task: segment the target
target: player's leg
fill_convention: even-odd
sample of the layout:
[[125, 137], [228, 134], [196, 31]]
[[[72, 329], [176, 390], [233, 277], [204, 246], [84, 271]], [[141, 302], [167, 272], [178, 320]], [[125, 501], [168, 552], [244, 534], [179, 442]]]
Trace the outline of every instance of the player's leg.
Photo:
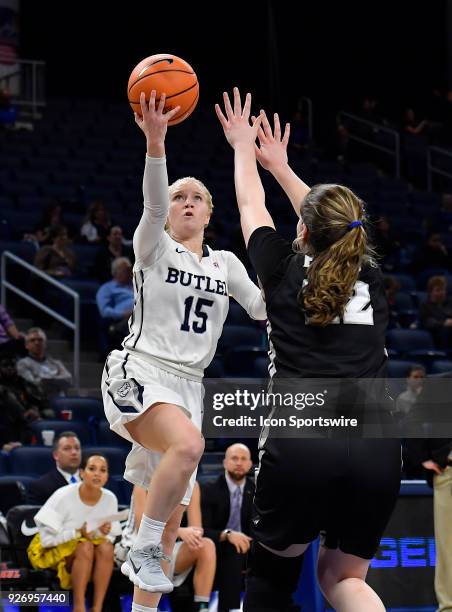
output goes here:
[[345, 553], [338, 549], [329, 549], [322, 546], [319, 551], [318, 570], [318, 578], [321, 589], [326, 598], [337, 612], [384, 612], [385, 608], [379, 597], [365, 581], [367, 573], [371, 560], [358, 557], [354, 555]]
[[247, 580], [244, 608], [245, 612], [281, 612], [292, 609], [292, 595], [296, 588], [301, 572], [304, 553], [309, 544], [301, 544], [293, 545], [284, 550], [269, 549], [258, 542], [253, 544], [249, 560], [249, 574]]
[[152, 476], [152, 483], [147, 494], [143, 515], [134, 545], [121, 569], [138, 588], [149, 591], [162, 593], [171, 592], [173, 585], [164, 574], [161, 567], [161, 562], [165, 557], [161, 545], [162, 534], [169, 516], [185, 497], [190, 478], [195, 471], [204, 448], [204, 441], [201, 433], [179, 407], [171, 404], [157, 403], [132, 421], [126, 424], [127, 429], [132, 438], [141, 446], [163, 454]]
[[[168, 520], [163, 533], [162, 540], [162, 544], [163, 552], [169, 557], [171, 556], [177, 537], [177, 532], [179, 528], [183, 514], [187, 506], [179, 504]], [[135, 586], [133, 599], [134, 603], [151, 609], [157, 607], [162, 593], [150, 593]], [[170, 563], [164, 559], [161, 563], [164, 572], [167, 576], [168, 574]]]
[[191, 476], [196, 468], [204, 450], [204, 439], [200, 431], [178, 406], [164, 403], [157, 403], [133, 420], [124, 424], [133, 439], [145, 448], [158, 452], [163, 455], [159, 464], [152, 476], [152, 485], [146, 498], [144, 516], [151, 517], [156, 521], [165, 522], [183, 498]]

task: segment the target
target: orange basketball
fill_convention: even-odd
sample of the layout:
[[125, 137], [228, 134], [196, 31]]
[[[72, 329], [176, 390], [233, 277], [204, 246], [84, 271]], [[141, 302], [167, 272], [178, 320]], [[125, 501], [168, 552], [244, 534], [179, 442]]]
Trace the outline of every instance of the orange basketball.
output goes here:
[[156, 54], [142, 60], [133, 70], [129, 78], [127, 90], [129, 102], [133, 110], [141, 116], [140, 93], [145, 92], [147, 102], [149, 102], [151, 90], [156, 89], [156, 105], [162, 92], [166, 94], [165, 111], [168, 111], [180, 105], [180, 111], [169, 121], [169, 125], [174, 125], [181, 122], [189, 116], [195, 108], [199, 98], [199, 84], [195, 72], [187, 62], [177, 56], [169, 54]]

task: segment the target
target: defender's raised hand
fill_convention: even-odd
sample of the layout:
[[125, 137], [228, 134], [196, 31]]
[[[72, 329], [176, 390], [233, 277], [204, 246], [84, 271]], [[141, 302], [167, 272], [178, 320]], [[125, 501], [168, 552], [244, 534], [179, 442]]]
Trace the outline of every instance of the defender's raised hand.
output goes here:
[[274, 129], [272, 129], [265, 112], [261, 109], [262, 123], [258, 130], [257, 136], [259, 141], [259, 147], [256, 143], [255, 147], [256, 157], [262, 167], [271, 172], [288, 164], [287, 147], [290, 134], [290, 124], [286, 123], [283, 136], [281, 130], [279, 116], [276, 112], [274, 115]]
[[224, 91], [223, 96], [225, 115], [218, 104], [215, 105], [216, 114], [223, 128], [227, 140], [234, 149], [241, 144], [254, 146], [259, 127], [262, 121], [262, 117], [260, 115], [250, 123], [251, 94], [247, 92], [243, 109], [241, 101], [240, 92], [236, 86], [233, 91], [233, 106], [232, 108], [228, 94]]

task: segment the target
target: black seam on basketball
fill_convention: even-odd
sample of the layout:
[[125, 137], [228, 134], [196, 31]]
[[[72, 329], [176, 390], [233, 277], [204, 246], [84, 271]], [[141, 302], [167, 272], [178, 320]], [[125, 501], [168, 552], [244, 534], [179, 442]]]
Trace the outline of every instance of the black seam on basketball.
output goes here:
[[[165, 100], [169, 100], [171, 98], [185, 93], [189, 91], [198, 85], [198, 84], [197, 80], [193, 85], [186, 89], [166, 97]], [[135, 104], [140, 104], [140, 103], [139, 99], [138, 101], [129, 100], [130, 103]], [[158, 100], [156, 97], [156, 104], [160, 101], [159, 97]]]
[[194, 100], [187, 110], [186, 110], [181, 114], [179, 114], [174, 117], [173, 117], [171, 121], [173, 121], [184, 116], [188, 116], [188, 113], [192, 111], [191, 110], [196, 104], [199, 98], [199, 93], [198, 91]]
[[162, 70], [154, 72], [150, 74], [146, 74], [140, 77], [135, 81], [130, 86], [128, 89], [128, 93], [129, 93], [131, 88], [137, 83], [141, 80], [150, 76], [152, 76], [166, 72], [179, 72], [191, 75], [195, 75], [194, 71], [190, 72], [185, 70], [177, 69], [173, 70]]

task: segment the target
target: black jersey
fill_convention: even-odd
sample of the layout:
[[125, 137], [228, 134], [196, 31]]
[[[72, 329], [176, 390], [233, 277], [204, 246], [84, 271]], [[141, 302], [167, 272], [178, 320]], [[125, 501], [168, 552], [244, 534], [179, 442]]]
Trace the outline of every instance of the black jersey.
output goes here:
[[342, 319], [337, 318], [327, 326], [309, 325], [297, 297], [306, 275], [311, 258], [299, 253], [294, 253], [291, 244], [281, 237], [272, 227], [260, 227], [253, 232], [248, 243], [248, 254], [264, 290], [267, 310], [271, 365], [270, 374], [277, 377], [334, 378], [371, 378], [383, 375], [386, 358], [385, 340], [388, 312], [381, 271], [377, 266], [367, 265], [363, 267]]

